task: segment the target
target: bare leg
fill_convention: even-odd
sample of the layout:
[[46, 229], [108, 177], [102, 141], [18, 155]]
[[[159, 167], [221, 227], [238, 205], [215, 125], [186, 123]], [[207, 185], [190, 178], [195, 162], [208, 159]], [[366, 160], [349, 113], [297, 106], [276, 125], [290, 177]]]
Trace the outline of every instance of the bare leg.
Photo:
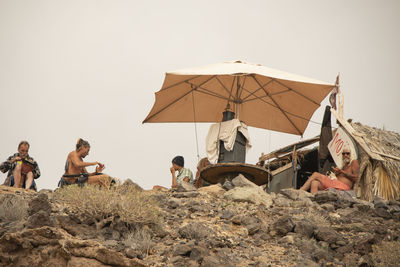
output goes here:
[[168, 190], [168, 188], [162, 186], [156, 185], [154, 186], [153, 186], [152, 190]]
[[34, 173], [30, 172], [26, 175], [25, 185], [25, 189], [30, 189], [31, 186], [33, 182], [33, 174]]
[[18, 188], [21, 187], [21, 165], [17, 164], [17, 165], [14, 170], [13, 174], [14, 178], [14, 187]]
[[319, 180], [313, 180], [311, 183], [311, 188], [310, 192], [313, 194], [315, 194], [319, 191], [325, 189], [322, 186], [322, 185]]
[[97, 175], [89, 176], [88, 179], [88, 184], [97, 185], [101, 185], [102, 187], [109, 188], [111, 183], [111, 177], [107, 175], [103, 174], [101, 175]]
[[308, 179], [300, 189], [306, 191], [310, 189], [311, 187], [311, 182], [314, 180], [319, 178], [320, 176], [320, 174], [316, 172], [314, 172]]

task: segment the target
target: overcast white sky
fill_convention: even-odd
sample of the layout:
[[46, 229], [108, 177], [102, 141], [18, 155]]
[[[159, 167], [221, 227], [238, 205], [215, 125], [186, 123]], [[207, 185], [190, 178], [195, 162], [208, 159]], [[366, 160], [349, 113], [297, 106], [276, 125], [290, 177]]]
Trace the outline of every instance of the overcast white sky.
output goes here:
[[[87, 161], [99, 161], [106, 164], [105, 172], [120, 179], [130, 178], [147, 190], [156, 184], [170, 187], [171, 180], [169, 170], [171, 159], [176, 155], [183, 155], [189, 168], [194, 172], [197, 163], [194, 124], [141, 124], [154, 103], [154, 93], [161, 88], [165, 72], [179, 69], [235, 60], [251, 62], [320, 80], [334, 83], [337, 73], [341, 74], [341, 89], [345, 96], [345, 116], [368, 125], [400, 132], [399, 108], [400, 32], [400, 1], [264, 1], [117, 1], [0, 0], [0, 161], [16, 152], [19, 141], [27, 139], [31, 144], [30, 155], [38, 161], [43, 175], [37, 180], [38, 187], [55, 189], [63, 170], [66, 157], [80, 136], [92, 145]], [[299, 141], [300, 137], [249, 127], [253, 147], [247, 155], [247, 163], [255, 163], [260, 155], [290, 143]], [[200, 156], [205, 156], [205, 138], [210, 124], [200, 124], [198, 128]], [[319, 124], [310, 123], [303, 138], [312, 137], [320, 133]], [[313, 116], [313, 121], [321, 122], [326, 99]], [[0, 174], [0, 182], [4, 182], [5, 174]]]

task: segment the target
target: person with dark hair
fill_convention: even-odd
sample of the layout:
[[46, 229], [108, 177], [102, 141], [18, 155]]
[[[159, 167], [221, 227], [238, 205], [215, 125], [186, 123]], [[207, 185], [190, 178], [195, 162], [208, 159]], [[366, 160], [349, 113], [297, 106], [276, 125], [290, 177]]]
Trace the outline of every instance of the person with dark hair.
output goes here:
[[40, 177], [41, 173], [38, 165], [36, 161], [28, 154], [30, 146], [27, 141], [21, 141], [18, 146], [18, 152], [11, 156], [4, 162], [0, 164], [0, 169], [3, 173], [8, 172], [4, 185], [11, 186], [28, 189], [37, 190], [35, 181], [34, 180]]
[[[84, 183], [100, 185], [104, 187], [109, 187], [113, 179], [107, 175], [100, 173], [105, 169], [105, 165], [99, 162], [84, 162], [83, 159], [89, 154], [90, 148], [90, 144], [86, 141], [80, 138], [77, 143], [75, 151], [70, 152], [68, 155], [65, 166], [65, 172], [60, 181], [59, 186], [60, 186], [78, 183], [79, 184], [84, 184]], [[89, 173], [85, 168], [89, 166], [96, 166], [95, 172]]]
[[[193, 174], [190, 169], [186, 168], [184, 168], [184, 158], [181, 156], [177, 156], [173, 158], [172, 163], [170, 170], [172, 177], [172, 188], [177, 187], [183, 181], [190, 183], [193, 183]], [[178, 171], [178, 175], [176, 177], [176, 171]]]

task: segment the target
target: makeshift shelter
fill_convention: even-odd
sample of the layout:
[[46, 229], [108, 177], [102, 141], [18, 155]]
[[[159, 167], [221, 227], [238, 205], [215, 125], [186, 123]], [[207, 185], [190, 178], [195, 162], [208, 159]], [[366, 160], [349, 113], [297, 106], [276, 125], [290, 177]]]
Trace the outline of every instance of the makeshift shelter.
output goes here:
[[[363, 125], [360, 123], [351, 123], [339, 117], [335, 110], [331, 109], [332, 114], [336, 117], [339, 126], [351, 137], [355, 144], [358, 152], [358, 158], [360, 165], [360, 174], [358, 182], [354, 186], [354, 190], [357, 196], [362, 199], [370, 201], [379, 196], [387, 200], [396, 199], [400, 199], [400, 134], [394, 132]], [[271, 171], [269, 191], [275, 192], [279, 192], [280, 189], [289, 187], [298, 188], [304, 183], [304, 176], [318, 170], [318, 165], [314, 164], [317, 160], [316, 148], [305, 150], [298, 150], [300, 145], [304, 147], [313, 143], [312, 141], [319, 141], [319, 137], [314, 138], [290, 145], [260, 157], [260, 163], [269, 160], [265, 167], [275, 169]]]
[[[349, 123], [355, 131], [350, 135], [356, 136], [355, 140], [359, 146], [360, 158], [360, 175], [358, 183], [355, 186], [355, 190], [358, 196], [369, 201], [373, 200], [375, 196], [379, 196], [387, 200], [400, 198], [400, 134], [394, 132], [367, 126], [360, 123]], [[365, 142], [366, 147], [361, 146], [359, 142]]]
[[268, 184], [266, 190], [268, 192], [274, 192], [278, 193], [281, 189], [288, 188], [299, 188], [314, 171], [318, 171], [318, 147], [310, 148], [310, 146], [320, 141], [320, 137], [316, 135], [316, 137], [292, 144], [279, 149], [265, 155], [262, 154], [257, 165], [264, 166], [268, 171]]

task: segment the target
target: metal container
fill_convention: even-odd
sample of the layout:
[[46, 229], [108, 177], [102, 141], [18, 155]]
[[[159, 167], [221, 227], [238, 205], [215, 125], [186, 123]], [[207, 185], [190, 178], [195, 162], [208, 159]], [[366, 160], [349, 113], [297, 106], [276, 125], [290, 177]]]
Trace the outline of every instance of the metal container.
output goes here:
[[[237, 132], [235, 143], [233, 148], [230, 152], [225, 149], [223, 141], [220, 141], [220, 148], [219, 152], [218, 163], [238, 162], [245, 163], [246, 151], [246, 139], [242, 133], [241, 132]], [[223, 121], [228, 121], [234, 119], [235, 113], [231, 111], [227, 110], [223, 112]]]

